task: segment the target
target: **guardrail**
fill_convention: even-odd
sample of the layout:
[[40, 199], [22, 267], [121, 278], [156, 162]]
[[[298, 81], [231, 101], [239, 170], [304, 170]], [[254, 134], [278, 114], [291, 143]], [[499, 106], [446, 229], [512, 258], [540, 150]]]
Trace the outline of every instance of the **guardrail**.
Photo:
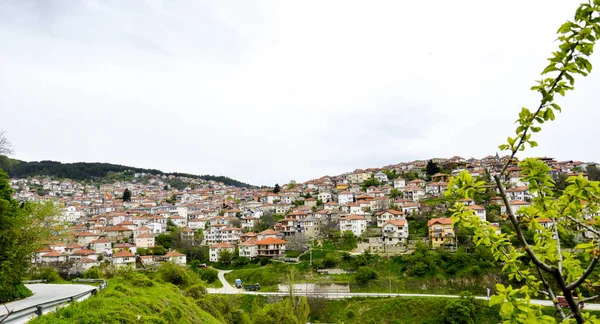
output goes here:
[[[0, 323], [4, 324], [9, 323], [25, 323], [35, 316], [39, 317], [46, 313], [53, 311], [59, 307], [72, 303], [76, 301], [80, 301], [94, 295], [107, 287], [107, 281], [102, 279], [73, 279], [72, 282], [93, 283], [100, 283], [100, 285], [95, 288], [85, 292], [70, 296], [54, 300], [49, 301], [13, 311], [10, 311], [5, 318], [0, 318]], [[24, 281], [23, 283], [42, 283], [47, 281], [45, 280], [32, 280], [28, 281]]]

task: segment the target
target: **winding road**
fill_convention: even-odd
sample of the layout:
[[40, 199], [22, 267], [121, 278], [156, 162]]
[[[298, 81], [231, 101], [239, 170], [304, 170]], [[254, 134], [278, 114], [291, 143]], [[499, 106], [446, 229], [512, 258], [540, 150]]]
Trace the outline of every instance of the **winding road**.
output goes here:
[[[52, 302], [61, 299], [67, 299], [71, 297], [97, 289], [97, 287], [89, 285], [73, 284], [26, 284], [25, 286], [33, 292], [33, 295], [24, 299], [8, 303], [3, 306], [0, 306], [0, 318], [7, 314], [7, 309], [16, 313], [20, 311], [34, 306]], [[17, 317], [12, 315], [3, 323], [22, 323], [27, 322], [28, 317], [24, 317], [12, 319], [12, 318]], [[46, 313], [54, 309], [47, 308], [43, 310]], [[86, 299], [81, 297], [78, 301]]]

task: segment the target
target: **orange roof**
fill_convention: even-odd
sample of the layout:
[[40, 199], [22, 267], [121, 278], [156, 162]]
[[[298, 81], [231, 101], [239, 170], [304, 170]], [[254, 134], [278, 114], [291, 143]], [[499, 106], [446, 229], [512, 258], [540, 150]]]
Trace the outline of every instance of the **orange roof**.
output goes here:
[[352, 215], [348, 215], [341, 218], [341, 220], [365, 220], [367, 219], [363, 216], [357, 215], [350, 214]]
[[139, 235], [135, 238], [137, 239], [138, 238], [154, 238], [154, 236], [152, 234], [148, 233], [144, 233]]
[[171, 251], [164, 255], [165, 258], [174, 257], [180, 257], [185, 256], [185, 255], [176, 251]]
[[82, 232], [75, 235], [78, 237], [82, 237], [93, 236], [101, 236], [99, 235], [88, 231], [84, 231], [86, 232]]
[[230, 244], [223, 242], [216, 244], [211, 246], [210, 248], [234, 248], [234, 246]]
[[452, 219], [450, 218], [434, 218], [429, 220], [427, 226], [430, 226], [437, 223], [439, 224], [446, 225], [452, 225]]
[[268, 230], [265, 230], [259, 233], [261, 235], [276, 235], [280, 234], [280, 232], [270, 229], [266, 229]]
[[388, 224], [388, 223], [392, 224], [396, 226], [402, 226], [406, 225], [406, 220], [388, 220], [382, 225], [384, 226]]
[[511, 205], [530, 205], [530, 203], [528, 202], [523, 201], [519, 200], [513, 200], [508, 203]]
[[471, 205], [466, 207], [468, 208], [466, 209], [475, 210], [484, 210], [485, 208], [481, 206], [477, 205]]
[[256, 240], [253, 239], [245, 242], [243, 242], [238, 245], [243, 245], [247, 246], [256, 245]]
[[66, 255], [62, 253], [57, 251], [51, 251], [53, 252], [49, 252], [43, 255], [42, 257], [52, 257], [58, 256], [62, 256]]
[[377, 213], [377, 215], [379, 215], [383, 214], [387, 212], [392, 214], [395, 215], [402, 215], [406, 214], [404, 212], [391, 209], [387, 210], [386, 211]]
[[281, 239], [270, 237], [256, 242], [256, 245], [268, 245], [279, 244], [283, 244], [287, 243], [286, 241]]
[[124, 250], [126, 249], [122, 250], [121, 250], [113, 255], [113, 258], [132, 257], [135, 257], [135, 255], [128, 250]]
[[92, 250], [85, 250], [81, 249], [83, 250], [78, 250], [74, 252], [74, 255], [89, 255], [96, 254], [96, 252]]
[[132, 230], [123, 226], [117, 225], [116, 226], [104, 229], [107, 231], [130, 231]]

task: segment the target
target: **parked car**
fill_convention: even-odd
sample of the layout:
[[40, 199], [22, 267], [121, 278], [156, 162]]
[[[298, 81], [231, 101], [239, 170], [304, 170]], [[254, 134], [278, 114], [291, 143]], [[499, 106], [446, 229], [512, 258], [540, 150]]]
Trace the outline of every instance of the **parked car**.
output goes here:
[[260, 290], [260, 286], [257, 282], [256, 284], [246, 285], [244, 287], [245, 290], [250, 291], [256, 291]]
[[[557, 301], [559, 306], [565, 308], [569, 307], [569, 305], [565, 297], [563, 296], [557, 296]], [[579, 303], [579, 308], [582, 309], [584, 308], [584, 302], [582, 301], [580, 302]]]
[[242, 280], [240, 279], [236, 279], [235, 282], [235, 287], [239, 289], [242, 288]]

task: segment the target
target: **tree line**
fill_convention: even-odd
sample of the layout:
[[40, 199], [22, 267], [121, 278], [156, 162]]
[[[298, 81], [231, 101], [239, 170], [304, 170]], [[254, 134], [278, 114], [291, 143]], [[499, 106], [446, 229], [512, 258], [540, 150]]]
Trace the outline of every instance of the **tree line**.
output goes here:
[[101, 180], [105, 178], [110, 174], [121, 173], [145, 173], [155, 175], [170, 175], [220, 182], [226, 185], [245, 188], [251, 187], [251, 185], [225, 176], [203, 175], [196, 175], [181, 173], [165, 173], [159, 170], [153, 169], [147, 169], [120, 165], [107, 163], [92, 163], [86, 162], [68, 163], [64, 163], [53, 161], [38, 161], [28, 162], [15, 159], [11, 159], [5, 156], [0, 156], [0, 169], [6, 170], [10, 177], [17, 178], [24, 178], [32, 176], [47, 176], [57, 178], [66, 178], [79, 181], [88, 180]]

